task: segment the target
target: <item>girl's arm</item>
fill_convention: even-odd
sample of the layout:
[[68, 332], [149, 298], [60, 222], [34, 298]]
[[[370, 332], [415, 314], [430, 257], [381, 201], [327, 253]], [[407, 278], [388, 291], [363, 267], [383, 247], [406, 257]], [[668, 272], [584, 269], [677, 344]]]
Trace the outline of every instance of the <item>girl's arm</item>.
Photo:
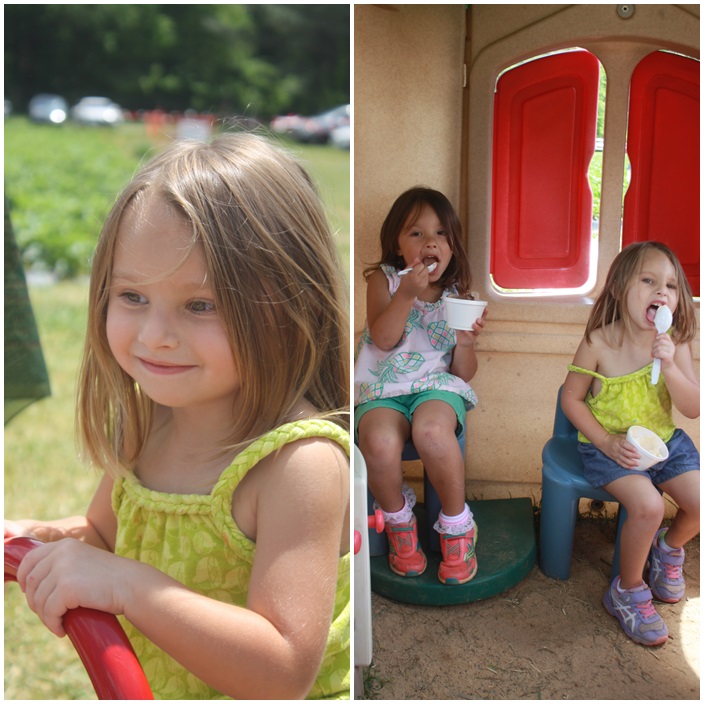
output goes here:
[[475, 346], [478, 335], [482, 332], [485, 324], [486, 309], [482, 316], [474, 325], [472, 331], [456, 331], [457, 339], [457, 343], [453, 351], [452, 361], [450, 367], [450, 372], [468, 382], [474, 377], [478, 368], [478, 363]]
[[[402, 337], [409, 314], [417, 297], [428, 286], [428, 275], [426, 267], [422, 267], [420, 272], [413, 271], [403, 277], [395, 294], [392, 299], [388, 289], [388, 280], [381, 269], [374, 271], [367, 280], [367, 323], [372, 340], [379, 349], [387, 351], [397, 346]], [[417, 266], [420, 262], [416, 261], [413, 265]]]
[[[610, 434], [596, 419], [587, 405], [585, 399], [592, 383], [592, 377], [586, 374], [569, 371], [563, 386], [561, 401], [562, 410], [575, 427], [598, 449], [623, 467], [630, 468], [637, 466], [638, 460], [638, 453], [626, 439], [625, 435]], [[575, 355], [573, 365], [596, 372], [598, 367], [598, 358], [597, 345], [588, 343], [583, 339]]]
[[700, 403], [699, 382], [694, 368], [690, 346], [685, 344], [675, 346], [670, 337], [666, 333], [657, 336], [653, 347], [653, 354], [661, 359], [661, 371], [674, 405], [685, 417], [694, 419], [700, 416]]
[[247, 608], [236, 607], [196, 594], [165, 574], [144, 564], [98, 551], [75, 541], [64, 541], [32, 550], [22, 563], [18, 577], [30, 605], [54, 633], [64, 635], [60, 620], [66, 609], [80, 605], [124, 615], [149, 639], [213, 688], [231, 697], [289, 699], [306, 697], [315, 679], [325, 650], [335, 598], [338, 560], [349, 499], [349, 465], [343, 451], [329, 442], [303, 441], [283, 447], [274, 461], [257, 466], [262, 487], [258, 493], [255, 554]]
[[21, 536], [32, 537], [43, 542], [53, 542], [66, 538], [72, 538], [93, 546], [113, 552], [116, 532], [115, 518], [111, 505], [111, 496], [113, 481], [109, 476], [103, 475], [90, 504], [85, 516], [76, 516], [49, 521], [40, 521], [29, 519], [14, 521], [5, 521], [4, 534], [6, 538]]

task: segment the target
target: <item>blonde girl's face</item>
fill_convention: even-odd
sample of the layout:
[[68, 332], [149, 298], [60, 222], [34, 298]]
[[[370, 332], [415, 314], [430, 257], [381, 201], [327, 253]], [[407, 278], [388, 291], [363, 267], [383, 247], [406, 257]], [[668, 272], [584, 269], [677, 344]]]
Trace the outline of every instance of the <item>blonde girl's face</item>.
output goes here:
[[666, 305], [674, 315], [679, 299], [679, 290], [676, 270], [669, 258], [663, 252], [652, 250], [645, 255], [641, 270], [629, 286], [626, 297], [626, 303], [629, 316], [639, 329], [650, 330], [655, 330], [654, 318], [658, 307]]
[[441, 277], [452, 259], [453, 253], [450, 246], [449, 234], [431, 206], [424, 204], [416, 216], [408, 219], [404, 225], [398, 237], [398, 254], [402, 256], [406, 267], [411, 266], [417, 258], [427, 267], [435, 262], [438, 266], [429, 276], [429, 280], [434, 283]]
[[107, 315], [107, 337], [111, 351], [122, 368], [155, 403], [173, 408], [231, 408], [240, 380], [227, 336], [215, 306], [215, 300], [200, 247], [193, 247], [191, 228], [176, 212], [156, 197], [148, 194], [145, 200], [129, 207], [122, 217], [116, 241]]

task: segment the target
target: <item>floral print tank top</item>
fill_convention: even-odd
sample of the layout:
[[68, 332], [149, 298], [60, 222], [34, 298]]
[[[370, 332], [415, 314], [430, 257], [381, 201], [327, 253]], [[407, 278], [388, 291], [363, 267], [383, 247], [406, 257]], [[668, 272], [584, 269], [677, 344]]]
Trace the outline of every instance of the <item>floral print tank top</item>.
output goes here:
[[[430, 390], [450, 391], [461, 396], [468, 411], [477, 405], [476, 394], [468, 383], [450, 372], [453, 348], [456, 344], [456, 331], [446, 323], [444, 297], [434, 303], [416, 300], [406, 323], [404, 332], [397, 346], [389, 351], [383, 351], [374, 345], [366, 325], [355, 353], [354, 402], [356, 406], [369, 401], [417, 393]], [[389, 291], [392, 298], [401, 283], [396, 269], [387, 265], [380, 265], [389, 282]]]

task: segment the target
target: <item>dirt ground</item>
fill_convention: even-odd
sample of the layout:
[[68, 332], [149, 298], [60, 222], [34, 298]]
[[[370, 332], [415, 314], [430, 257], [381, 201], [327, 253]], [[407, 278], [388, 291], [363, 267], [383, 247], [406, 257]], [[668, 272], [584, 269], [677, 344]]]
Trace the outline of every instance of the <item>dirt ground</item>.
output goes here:
[[363, 692], [356, 690], [354, 697], [383, 700], [491, 699], [496, 700], [547, 699], [663, 700], [700, 698], [700, 549], [699, 536], [687, 546], [684, 575], [687, 586], [685, 599], [676, 605], [653, 602], [669, 628], [670, 640], [660, 647], [648, 648], [635, 644], [622, 631], [617, 621], [605, 612], [601, 599], [608, 585], [615, 534], [614, 520], [579, 518], [577, 526], [570, 579], [564, 582], [547, 578], [536, 565], [526, 579], [508, 591], [484, 601], [449, 607], [431, 607], [399, 604], [374, 594], [372, 598], [373, 658], [371, 666], [362, 670]]

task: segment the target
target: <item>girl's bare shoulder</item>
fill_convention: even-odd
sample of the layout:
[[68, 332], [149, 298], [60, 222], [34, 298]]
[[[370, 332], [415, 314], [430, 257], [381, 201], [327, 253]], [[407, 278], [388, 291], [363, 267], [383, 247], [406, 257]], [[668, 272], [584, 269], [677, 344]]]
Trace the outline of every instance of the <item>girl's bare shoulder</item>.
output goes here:
[[377, 268], [368, 276], [366, 280], [368, 291], [384, 292], [388, 295], [389, 285], [387, 277], [381, 268]]
[[309, 491], [315, 486], [349, 478], [349, 461], [345, 450], [335, 441], [322, 437], [315, 437], [288, 443], [277, 452], [266, 458], [266, 471], [274, 482], [289, 485], [295, 493]]
[[603, 327], [597, 328], [590, 333], [589, 340], [584, 338], [583, 344], [590, 348], [592, 354], [602, 357], [610, 357], [618, 353], [620, 345], [618, 341], [622, 338], [622, 333], [617, 323], [614, 323]]

